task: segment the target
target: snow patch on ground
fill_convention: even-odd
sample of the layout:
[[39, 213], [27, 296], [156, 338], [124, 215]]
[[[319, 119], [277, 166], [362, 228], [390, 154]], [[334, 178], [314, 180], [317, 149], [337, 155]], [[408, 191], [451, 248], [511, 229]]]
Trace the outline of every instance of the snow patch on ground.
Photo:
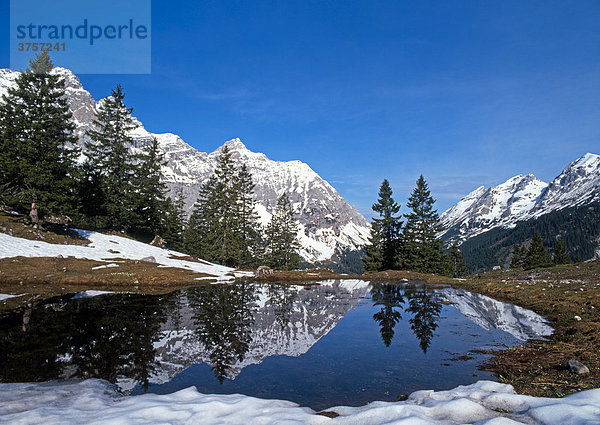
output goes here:
[[86, 291], [80, 292], [74, 295], [71, 299], [91, 298], [94, 297], [107, 294], [111, 294], [115, 293], [111, 291], [91, 290], [88, 290]]
[[0, 294], [0, 301], [3, 301], [10, 298], [18, 297], [24, 294], [13, 295], [7, 294]]
[[[91, 241], [88, 246], [51, 244], [41, 241], [28, 240], [0, 233], [0, 258], [20, 256], [31, 257], [55, 257], [59, 256], [80, 258], [101, 261], [109, 261], [113, 259], [123, 259], [138, 260], [149, 257], [153, 257], [157, 264], [169, 267], [182, 268], [214, 276], [228, 278], [232, 276], [239, 277], [253, 274], [248, 272], [238, 272], [231, 268], [210, 263], [203, 263], [172, 258], [174, 256], [185, 256], [185, 254], [153, 246], [127, 238], [90, 231], [76, 230], [81, 236]], [[100, 267], [114, 267], [119, 265], [111, 263]]]
[[168, 395], [148, 394], [133, 396], [122, 396], [117, 393], [114, 385], [102, 380], [91, 379], [80, 381], [16, 384], [0, 384], [0, 421], [15, 424], [43, 423], [48, 424], [182, 424], [201, 423], [205, 425], [216, 424], [392, 424], [423, 424], [452, 425], [469, 423], [481, 425], [537, 424], [552, 425], [588, 425], [600, 423], [600, 389], [585, 391], [559, 399], [530, 397], [516, 394], [512, 386], [490, 381], [483, 381], [446, 391], [417, 391], [403, 402], [375, 402], [359, 407], [335, 407], [328, 409], [341, 415], [333, 419], [318, 415], [311, 409], [284, 400], [265, 400], [238, 394], [226, 395], [213, 395], [198, 393], [194, 386]]

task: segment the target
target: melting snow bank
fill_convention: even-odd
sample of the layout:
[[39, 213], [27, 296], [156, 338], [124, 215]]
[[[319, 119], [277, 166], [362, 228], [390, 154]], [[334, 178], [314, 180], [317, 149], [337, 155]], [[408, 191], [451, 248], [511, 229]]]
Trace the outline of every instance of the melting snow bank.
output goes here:
[[13, 295], [7, 294], [0, 294], [0, 301], [3, 301], [10, 298], [18, 297], [24, 294]]
[[198, 393], [193, 387], [166, 395], [148, 394], [128, 397], [119, 395], [112, 384], [101, 380], [91, 379], [82, 381], [17, 384], [0, 384], [0, 421], [15, 424], [80, 424], [84, 423], [137, 424], [267, 424], [422, 424], [449, 425], [470, 423], [480, 425], [536, 424], [553, 425], [590, 425], [600, 423], [600, 389], [585, 391], [559, 399], [530, 397], [516, 394], [511, 386], [489, 381], [481, 381], [468, 386], [460, 386], [452, 390], [435, 392], [427, 390], [414, 392], [406, 402], [376, 402], [360, 407], [335, 407], [327, 410], [337, 412], [340, 416], [334, 419], [318, 415], [312, 410], [288, 401], [259, 399], [242, 395], [210, 395]]
[[74, 295], [71, 299], [75, 299], [90, 298], [103, 295], [109, 294], [113, 294], [115, 292], [110, 291], [94, 290], [86, 290], [88, 291], [79, 292]]
[[[0, 258], [20, 256], [31, 257], [55, 257], [59, 256], [81, 258], [102, 261], [107, 261], [111, 259], [152, 260], [160, 265], [185, 269], [220, 277], [252, 275], [251, 273], [235, 271], [231, 268], [206, 262], [198, 262], [175, 258], [187, 255], [174, 251], [164, 249], [123, 237], [75, 229], [81, 236], [91, 241], [88, 246], [51, 244], [41, 241], [29, 240], [0, 233]], [[110, 263], [93, 269], [112, 267], [118, 267], [118, 264]]]

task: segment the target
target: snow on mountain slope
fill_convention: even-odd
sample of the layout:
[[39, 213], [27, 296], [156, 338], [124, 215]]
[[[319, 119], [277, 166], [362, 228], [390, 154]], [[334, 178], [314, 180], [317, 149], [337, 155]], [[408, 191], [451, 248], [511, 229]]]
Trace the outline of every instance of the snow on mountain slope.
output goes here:
[[587, 204], [600, 199], [600, 156], [588, 153], [567, 166], [551, 183], [547, 184], [531, 174], [515, 176], [498, 186], [491, 188], [479, 187], [441, 215], [441, 223], [444, 230], [441, 234], [447, 241], [461, 243], [472, 237], [497, 227], [509, 228], [514, 227], [517, 222], [534, 218], [565, 208]]
[[457, 234], [450, 240], [461, 242], [468, 238], [479, 234], [497, 226], [509, 227], [514, 225], [515, 217], [520, 217], [531, 211], [547, 184], [530, 174], [524, 176], [518, 175], [495, 187], [489, 188], [482, 186], [469, 194], [455, 205], [441, 215], [441, 225], [447, 231], [451, 229]]
[[[253, 175], [258, 210], [262, 223], [267, 223], [280, 195], [288, 193], [295, 209], [300, 226], [299, 236], [303, 248], [301, 254], [309, 262], [329, 260], [336, 253], [360, 250], [368, 241], [370, 229], [368, 222], [355, 208], [347, 203], [332, 186], [323, 179], [306, 164], [299, 161], [280, 162], [271, 160], [261, 153], [252, 152], [237, 138], [225, 143], [232, 152], [238, 166], [244, 161]], [[177, 135], [170, 133], [155, 134], [147, 131], [136, 118], [138, 126], [132, 133], [134, 140], [133, 151], [137, 151], [151, 142], [153, 137], [158, 140], [160, 149], [164, 152], [167, 164], [163, 169], [163, 175], [171, 196], [181, 189], [185, 198], [186, 209], [189, 214], [198, 194], [199, 188], [208, 178], [214, 169], [223, 146], [210, 153], [200, 152], [186, 143]], [[67, 99], [82, 147], [89, 138], [84, 134], [92, 125], [98, 104], [84, 88], [78, 78], [68, 69], [57, 67], [51, 71], [65, 79]], [[0, 96], [13, 84], [19, 73], [6, 69], [0, 69]]]
[[530, 216], [536, 217], [558, 209], [580, 205], [584, 205], [600, 199], [600, 155], [588, 153], [577, 160], [571, 163], [550, 183], [529, 215]]

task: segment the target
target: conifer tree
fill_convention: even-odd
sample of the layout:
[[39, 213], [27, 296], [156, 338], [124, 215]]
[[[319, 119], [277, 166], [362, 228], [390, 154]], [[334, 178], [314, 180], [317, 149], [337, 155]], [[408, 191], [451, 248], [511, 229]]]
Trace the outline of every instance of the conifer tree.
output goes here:
[[240, 221], [239, 212], [239, 196], [237, 174], [231, 154], [227, 146], [222, 149], [214, 174], [200, 188], [198, 200], [195, 205], [185, 233], [186, 248], [189, 253], [220, 264], [231, 266], [236, 266], [239, 258], [240, 244], [239, 225]]
[[248, 267], [257, 265], [257, 258], [259, 253], [261, 240], [260, 233], [260, 225], [258, 221], [258, 214], [256, 210], [256, 202], [253, 195], [255, 185], [252, 179], [252, 176], [244, 163], [236, 176], [236, 187], [238, 202], [237, 206], [238, 222], [238, 229], [236, 233], [239, 239], [239, 246], [237, 263], [238, 267]]
[[383, 258], [381, 246], [382, 244], [381, 238], [378, 232], [373, 231], [373, 226], [371, 229], [371, 234], [369, 238], [369, 244], [365, 246], [365, 256], [362, 261], [364, 270], [368, 272], [372, 272], [384, 270], [383, 265]]
[[0, 186], [2, 190], [0, 202], [17, 209], [25, 211], [36, 206], [41, 215], [53, 213], [72, 213], [76, 205], [76, 194], [78, 171], [76, 164], [78, 150], [73, 147], [77, 140], [73, 133], [74, 127], [65, 96], [64, 78], [50, 72], [54, 66], [47, 52], [42, 52], [30, 60], [28, 69], [19, 75], [15, 82], [15, 87], [10, 87], [0, 102]]
[[526, 255], [525, 266], [526, 269], [530, 269], [548, 267], [552, 265], [552, 262], [548, 253], [548, 252], [544, 246], [542, 237], [540, 233], [536, 232], [533, 236], [528, 250]]
[[184, 201], [183, 194], [181, 190], [177, 192], [174, 202], [169, 196], [167, 199], [165, 205], [165, 216], [163, 222], [163, 229], [162, 236], [165, 241], [167, 246], [169, 249], [181, 252], [185, 250], [184, 239], [185, 222]]
[[405, 214], [406, 222], [401, 238], [401, 245], [397, 257], [397, 264], [402, 269], [430, 273], [447, 273], [447, 262], [443, 248], [443, 242], [435, 236], [440, 231], [439, 218], [437, 211], [433, 209], [435, 201], [431, 196], [427, 183], [421, 174], [406, 205], [411, 209], [411, 213]]
[[379, 214], [379, 218], [373, 218], [371, 225], [371, 235], [366, 250], [366, 256], [363, 262], [365, 270], [370, 271], [376, 271], [392, 269], [395, 263], [395, 258], [398, 246], [398, 241], [402, 223], [397, 215], [401, 205], [396, 203], [392, 197], [392, 190], [387, 179], [384, 179], [380, 187], [378, 200], [371, 208]]
[[298, 252], [301, 247], [297, 238], [298, 228], [297, 224], [294, 218], [294, 214], [289, 197], [285, 193], [279, 197], [269, 225], [266, 230], [266, 244], [265, 248], [266, 260], [270, 267], [283, 270], [292, 270], [300, 267], [300, 256]]
[[462, 253], [456, 244], [452, 244], [449, 249], [447, 255], [449, 262], [449, 273], [452, 277], [456, 278], [468, 275], [469, 273], [468, 269], [464, 260]]
[[100, 175], [100, 184], [102, 191], [103, 204], [97, 208], [102, 214], [108, 217], [109, 226], [113, 229], [122, 230], [129, 228], [133, 219], [131, 212], [135, 206], [136, 189], [134, 180], [136, 171], [136, 159], [128, 152], [133, 140], [129, 132], [137, 127], [134, 122], [131, 115], [132, 109], [126, 107], [123, 101], [124, 95], [121, 85], [117, 85], [110, 96], [102, 101], [98, 108], [96, 120], [94, 122], [95, 129], [86, 132], [93, 142], [86, 144], [89, 161], [88, 169]]
[[165, 164], [164, 154], [159, 150], [157, 138], [152, 138], [152, 142], [146, 147], [143, 152], [138, 158], [137, 170], [134, 179], [135, 190], [132, 196], [134, 206], [130, 228], [134, 233], [151, 239], [155, 236], [160, 234], [164, 229], [164, 225], [166, 202], [165, 196], [166, 190], [166, 186], [162, 181], [162, 168]]
[[557, 239], [554, 249], [553, 262], [555, 265], [566, 264], [571, 263], [567, 253], [567, 248], [561, 235]]
[[513, 268], [523, 268], [525, 265], [525, 258], [527, 253], [527, 249], [526, 248], [521, 246], [521, 245], [516, 244], [513, 249], [512, 256], [511, 264], [510, 267]]

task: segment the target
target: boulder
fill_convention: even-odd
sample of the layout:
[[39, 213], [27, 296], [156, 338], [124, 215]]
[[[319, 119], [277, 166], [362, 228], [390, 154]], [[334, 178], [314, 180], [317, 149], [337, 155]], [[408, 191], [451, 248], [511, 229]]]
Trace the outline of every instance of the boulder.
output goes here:
[[156, 263], [156, 261], [155, 257], [151, 256], [146, 257], [142, 258], [139, 260], [142, 261]]
[[575, 359], [570, 359], [567, 363], [569, 370], [574, 373], [581, 374], [585, 374], [590, 373], [590, 371], [588, 367], [582, 363]]
[[258, 267], [255, 273], [255, 277], [257, 277], [271, 275], [273, 274], [273, 270], [269, 267], [264, 265]]
[[150, 244], [150, 245], [162, 248], [165, 248], [166, 244], [163, 238], [157, 235], [154, 238]]

